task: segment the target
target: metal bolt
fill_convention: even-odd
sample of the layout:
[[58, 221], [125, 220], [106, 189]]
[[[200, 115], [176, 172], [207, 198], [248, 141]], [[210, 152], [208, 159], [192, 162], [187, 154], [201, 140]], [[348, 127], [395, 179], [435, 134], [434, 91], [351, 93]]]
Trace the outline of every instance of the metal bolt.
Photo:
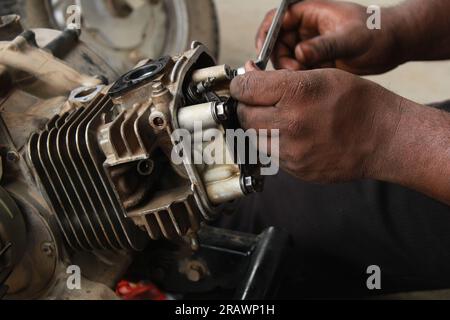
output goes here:
[[214, 77], [208, 77], [204, 84], [205, 87], [207, 88], [211, 88], [214, 84], [216, 82], [216, 78]]
[[189, 264], [188, 269], [186, 275], [188, 279], [189, 280], [193, 282], [198, 282], [202, 279], [203, 279], [206, 273], [205, 267], [200, 263], [195, 261], [194, 261]]
[[154, 111], [150, 116], [149, 120], [152, 127], [158, 130], [161, 130], [165, 128], [167, 124], [165, 115], [161, 112], [157, 111]]
[[8, 151], [6, 155], [6, 158], [8, 162], [12, 162], [14, 163], [18, 161], [19, 161], [20, 157], [19, 153], [15, 151], [11, 150], [12, 151]]
[[215, 107], [215, 114], [218, 120], [220, 121], [224, 121], [228, 120], [229, 116], [228, 115], [228, 109], [225, 103], [217, 103]]
[[250, 177], [244, 177], [244, 185], [246, 190], [250, 192], [254, 192], [254, 187], [255, 179], [253, 177], [249, 176]]
[[247, 176], [243, 178], [243, 185], [246, 193], [252, 193], [261, 192], [263, 189], [263, 180], [251, 176]]
[[196, 89], [198, 94], [202, 94], [208, 92], [213, 86], [216, 80], [217, 79], [213, 77], [209, 77], [206, 81], [201, 82], [197, 84]]
[[55, 250], [53, 244], [50, 242], [44, 242], [41, 246], [41, 250], [46, 256], [51, 257], [53, 256]]
[[138, 164], [137, 169], [139, 174], [143, 176], [148, 176], [152, 174], [154, 169], [154, 163], [151, 159], [147, 159], [145, 160], [141, 160]]
[[157, 82], [152, 85], [153, 93], [153, 94], [157, 94], [162, 93], [165, 89], [161, 82]]
[[153, 124], [158, 127], [160, 127], [164, 125], [164, 121], [163, 118], [159, 117], [157, 117], [153, 119]]

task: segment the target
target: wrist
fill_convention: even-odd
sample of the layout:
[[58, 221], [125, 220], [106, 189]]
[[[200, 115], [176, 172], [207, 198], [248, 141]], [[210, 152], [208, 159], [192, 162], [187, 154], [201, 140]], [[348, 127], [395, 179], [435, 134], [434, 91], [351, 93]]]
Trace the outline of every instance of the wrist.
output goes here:
[[401, 142], [400, 136], [408, 108], [407, 105], [409, 101], [382, 88], [378, 88], [383, 92], [377, 94], [374, 100], [377, 105], [375, 105], [376, 111], [373, 122], [373, 135], [374, 147], [366, 164], [366, 178], [377, 180], [389, 181], [393, 182], [398, 180], [401, 173], [396, 167], [399, 147], [398, 146]]
[[397, 124], [393, 131], [390, 124], [392, 135], [380, 145], [370, 178], [401, 185], [420, 192], [434, 198], [450, 204], [450, 114], [446, 112], [422, 105], [403, 99], [401, 106], [393, 109], [401, 110], [399, 116], [397, 111], [396, 120]]

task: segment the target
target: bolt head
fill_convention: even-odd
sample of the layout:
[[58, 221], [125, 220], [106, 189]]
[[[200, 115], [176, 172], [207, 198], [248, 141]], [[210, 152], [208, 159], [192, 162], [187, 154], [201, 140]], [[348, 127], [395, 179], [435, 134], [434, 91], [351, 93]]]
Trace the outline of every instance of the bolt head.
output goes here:
[[243, 182], [245, 189], [248, 193], [254, 193], [261, 192], [263, 189], [263, 179], [254, 177], [252, 176], [246, 176], [248, 177], [244, 177]]
[[188, 279], [192, 282], [197, 282], [201, 280], [201, 275], [199, 271], [197, 270], [189, 270], [187, 274]]
[[255, 179], [253, 177], [249, 176], [244, 178], [244, 185], [246, 188], [246, 189], [250, 191], [253, 190], [255, 182]]
[[159, 131], [165, 129], [167, 125], [167, 121], [165, 116], [162, 112], [156, 111], [151, 114], [149, 119], [150, 123], [151, 126]]
[[152, 85], [152, 88], [154, 94], [155, 94], [163, 92], [165, 88], [161, 82], [157, 82]]
[[228, 120], [229, 116], [228, 113], [228, 109], [225, 103], [220, 103], [216, 105], [215, 110], [216, 115], [218, 120], [220, 121], [224, 121]]
[[186, 275], [188, 279], [189, 280], [193, 282], [198, 282], [203, 279], [206, 275], [206, 267], [201, 263], [196, 261], [192, 261], [188, 266], [188, 269]]
[[18, 161], [19, 161], [20, 157], [19, 153], [15, 151], [8, 151], [6, 155], [6, 158], [8, 162], [12, 162], [14, 163]]
[[141, 176], [148, 176], [152, 174], [154, 169], [154, 162], [150, 159], [145, 159], [147, 160], [143, 160], [139, 161], [137, 168], [138, 172]]
[[41, 246], [41, 250], [46, 256], [51, 257], [54, 255], [54, 251], [55, 251], [53, 244], [49, 242], [44, 242]]

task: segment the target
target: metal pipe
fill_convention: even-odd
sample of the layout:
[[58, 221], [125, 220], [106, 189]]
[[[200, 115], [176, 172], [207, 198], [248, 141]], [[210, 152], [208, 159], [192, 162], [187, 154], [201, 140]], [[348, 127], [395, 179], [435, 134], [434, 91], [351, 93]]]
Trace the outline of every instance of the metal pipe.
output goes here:
[[227, 65], [220, 65], [218, 66], [210, 67], [202, 69], [195, 70], [192, 76], [192, 80], [196, 83], [198, 83], [206, 81], [210, 79], [214, 79], [215, 81], [220, 82], [230, 80], [232, 79], [232, 72], [231, 68]]
[[260, 53], [255, 63], [261, 70], [265, 70], [273, 51], [277, 41], [278, 41], [278, 37], [282, 26], [284, 17], [292, 0], [282, 0], [280, 6], [276, 12], [271, 26], [268, 32], [267, 36]]
[[244, 196], [244, 192], [242, 190], [241, 184], [241, 180], [239, 175], [234, 177], [226, 180], [213, 183], [206, 185], [208, 196], [211, 202], [216, 205], [228, 202]]
[[178, 116], [178, 121], [180, 128], [185, 129], [191, 132], [194, 132], [195, 126], [200, 124], [202, 130], [204, 130], [217, 127], [218, 123], [214, 114], [216, 106], [216, 102], [210, 102], [212, 103], [207, 103], [186, 107], [179, 109]]
[[[272, 54], [279, 37], [284, 18], [290, 5], [293, 3], [303, 1], [301, 0], [282, 0], [280, 6], [276, 12], [262, 48], [257, 59], [255, 63], [258, 68], [262, 70], [265, 70]], [[246, 73], [245, 67], [241, 67], [235, 70], [235, 75], [242, 75]]]

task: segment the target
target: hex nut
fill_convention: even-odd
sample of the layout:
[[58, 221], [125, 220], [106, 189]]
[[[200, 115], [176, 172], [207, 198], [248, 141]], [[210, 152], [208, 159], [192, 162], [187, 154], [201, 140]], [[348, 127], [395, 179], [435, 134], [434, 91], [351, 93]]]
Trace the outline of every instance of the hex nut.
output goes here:
[[225, 104], [226, 103], [217, 103], [215, 107], [215, 114], [218, 120], [220, 121], [224, 121], [228, 120], [229, 117], [227, 108]]
[[15, 151], [11, 150], [12, 151], [8, 151], [6, 155], [6, 158], [8, 162], [12, 162], [14, 163], [18, 161], [19, 161], [20, 157], [19, 153]]

